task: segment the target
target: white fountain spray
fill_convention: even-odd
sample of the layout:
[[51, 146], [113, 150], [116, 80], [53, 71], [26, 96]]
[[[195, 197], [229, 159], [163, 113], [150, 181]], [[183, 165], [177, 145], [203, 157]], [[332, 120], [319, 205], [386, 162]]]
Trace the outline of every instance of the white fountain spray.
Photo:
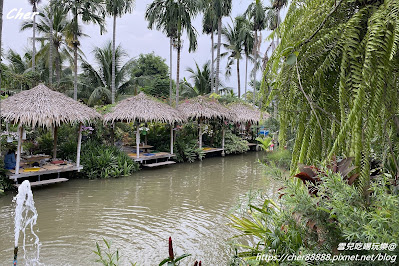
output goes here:
[[[36, 209], [34, 205], [33, 195], [29, 181], [25, 180], [18, 188], [18, 193], [16, 197], [14, 197], [14, 202], [16, 203], [15, 216], [15, 238], [14, 261], [14, 265], [16, 265], [17, 261], [18, 245], [20, 233], [21, 231], [23, 234], [23, 245], [22, 245], [24, 254], [23, 255], [26, 265], [40, 265], [39, 259], [40, 249], [40, 245], [39, 238], [33, 230], [33, 226], [36, 225], [38, 214]], [[30, 231], [34, 237], [34, 241], [32, 245], [31, 245], [35, 251], [32, 257], [28, 257], [26, 250], [26, 229], [29, 225]]]

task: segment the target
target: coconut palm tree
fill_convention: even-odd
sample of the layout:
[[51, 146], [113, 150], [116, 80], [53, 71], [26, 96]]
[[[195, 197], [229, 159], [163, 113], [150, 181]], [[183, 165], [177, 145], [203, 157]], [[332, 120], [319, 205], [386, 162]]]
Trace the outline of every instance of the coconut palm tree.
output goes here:
[[252, 31], [252, 26], [249, 20], [244, 14], [242, 17], [241, 15], [240, 28], [240, 36], [243, 41], [243, 51], [245, 55], [246, 59], [245, 66], [245, 89], [244, 94], [245, 96], [247, 92], [248, 78], [248, 62], [249, 60], [253, 60], [252, 53], [253, 55], [254, 41], [254, 35]]
[[87, 24], [91, 23], [96, 24], [100, 26], [100, 34], [105, 30], [105, 20], [104, 22], [105, 12], [102, 0], [62, 0], [60, 4], [71, 14], [72, 19], [68, 26], [67, 31], [67, 41], [69, 45], [73, 48], [74, 54], [74, 91], [73, 98], [77, 101], [77, 93], [78, 79], [77, 70], [78, 52], [78, 48], [80, 45], [79, 37], [82, 36], [82, 33], [80, 25], [80, 21]]
[[231, 75], [231, 66], [236, 62], [237, 72], [237, 78], [238, 98], [242, 97], [241, 96], [241, 92], [240, 69], [240, 59], [242, 59], [242, 54], [244, 46], [243, 47], [244, 41], [241, 34], [241, 30], [242, 22], [245, 18], [238, 16], [233, 22], [233, 27], [229, 24], [222, 28], [222, 34], [226, 41], [226, 43], [222, 43], [223, 47], [227, 50], [226, 54], [228, 57], [226, 72], [227, 77]]
[[[254, 50], [253, 48], [254, 60], [255, 62], [252, 75], [254, 80], [256, 80], [257, 71], [259, 67], [258, 60], [259, 56], [260, 40], [258, 34], [266, 28], [267, 24], [266, 13], [267, 9], [261, 0], [256, 0], [250, 4], [247, 9], [245, 13], [249, 18], [251, 22], [252, 27], [254, 34]], [[255, 99], [256, 90], [254, 86], [253, 91], [253, 98]]]
[[[133, 87], [131, 80], [129, 78], [129, 72], [132, 60], [130, 60], [123, 64], [123, 60], [128, 57], [127, 53], [119, 45], [115, 50], [115, 61], [113, 57], [113, 46], [112, 42], [108, 42], [101, 48], [98, 47], [93, 50], [94, 58], [94, 65], [92, 65], [86, 61], [83, 61], [81, 67], [83, 72], [80, 78], [82, 87], [80, 94], [81, 98], [86, 98], [89, 105], [93, 105], [98, 103], [109, 104], [112, 100], [112, 69], [116, 69], [115, 70], [115, 81], [116, 95], [125, 93], [129, 89]], [[115, 68], [112, 65], [114, 61], [116, 65]]]
[[[62, 61], [67, 60], [73, 63], [73, 56], [70, 54], [74, 52], [67, 44], [65, 36], [69, 23], [66, 10], [58, 5], [53, 4], [45, 7], [37, 15], [39, 19], [36, 24], [36, 30], [42, 36], [35, 39], [43, 43], [45, 43], [37, 53], [37, 58], [49, 58], [46, 61], [49, 68], [49, 72], [52, 73], [53, 64], [55, 65], [56, 79], [58, 85], [61, 79]], [[25, 21], [21, 27], [21, 31], [33, 28], [33, 21]], [[83, 54], [79, 48], [78, 50], [78, 54]], [[52, 75], [48, 76], [52, 78]]]
[[[222, 26], [222, 18], [230, 15], [232, 8], [232, 0], [212, 0], [213, 7], [217, 20], [218, 29], [217, 27], [218, 33], [217, 52], [216, 73], [215, 84], [219, 84], [220, 80], [219, 75], [220, 77], [220, 68], [221, 50]], [[218, 93], [218, 89], [219, 88], [215, 87], [215, 92]]]
[[212, 91], [211, 83], [210, 82], [212, 73], [210, 70], [210, 62], [209, 61], [202, 65], [202, 70], [196, 61], [195, 64], [196, 65], [195, 69], [189, 67], [185, 70], [190, 73], [190, 77], [189, 77], [193, 82], [194, 80], [194, 89], [197, 93], [197, 95], [202, 95], [211, 93]]
[[210, 74], [211, 82], [211, 89], [212, 91], [216, 90], [214, 85], [215, 81], [214, 60], [215, 62], [214, 55], [215, 48], [214, 41], [214, 34], [217, 29], [218, 25], [218, 23], [212, 2], [211, 0], [203, 0], [203, 14], [204, 12], [202, 24], [203, 26], [203, 33], [209, 35], [211, 35], [211, 76]]
[[[32, 66], [33, 70], [35, 70], [35, 66], [36, 60], [35, 62], [36, 52], [36, 48], [35, 44], [36, 40], [36, 16], [33, 16], [33, 32], [32, 43], [33, 41], [32, 48]], [[40, 0], [28, 0], [29, 2], [32, 6], [32, 12], [37, 12], [37, 5], [42, 1]]]
[[196, 0], [156, 0], [148, 6], [145, 18], [149, 21], [149, 28], [155, 27], [160, 30], [166, 31], [168, 35], [174, 32], [175, 40], [174, 46], [177, 50], [176, 96], [176, 106], [178, 105], [179, 99], [180, 69], [180, 64], [182, 44], [182, 35], [185, 30], [189, 41], [189, 52], [196, 50], [197, 46], [197, 33], [192, 24], [192, 20], [198, 12], [200, 8], [200, 3]]
[[148, 28], [152, 29], [155, 28], [158, 30], [163, 31], [170, 40], [170, 58], [169, 73], [170, 77], [169, 100], [170, 105], [172, 104], [173, 86], [172, 70], [173, 54], [173, 49], [175, 40], [177, 36], [177, 21], [174, 16], [172, 8], [173, 1], [168, 1], [156, 0], [148, 6], [145, 14], [145, 18], [148, 22]]
[[132, 12], [134, 6], [135, 0], [106, 0], [106, 8], [107, 14], [113, 17], [113, 39], [112, 48], [113, 52], [112, 54], [113, 60], [112, 67], [113, 65], [112, 74], [112, 80], [111, 101], [113, 105], [115, 102], [115, 70], [116, 66], [115, 57], [116, 50], [115, 52], [116, 40], [116, 21], [117, 17], [120, 17], [125, 14], [128, 13]]

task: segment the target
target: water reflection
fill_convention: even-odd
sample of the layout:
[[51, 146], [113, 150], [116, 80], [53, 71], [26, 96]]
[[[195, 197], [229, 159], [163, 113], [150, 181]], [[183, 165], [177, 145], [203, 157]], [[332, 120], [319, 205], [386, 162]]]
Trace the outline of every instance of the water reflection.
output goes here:
[[[113, 180], [73, 180], [60, 185], [34, 190], [34, 196], [39, 216], [38, 220], [39, 236], [42, 244], [40, 261], [47, 265], [73, 265], [94, 264], [95, 256], [92, 251], [95, 247], [95, 242], [104, 238], [112, 241], [113, 247], [118, 247], [124, 257], [122, 265], [126, 265], [128, 261], [137, 262], [141, 265], [157, 265], [167, 254], [167, 238], [172, 235], [177, 253], [192, 253], [191, 260], [202, 260], [205, 265], [225, 265], [229, 258], [229, 249], [226, 243], [233, 233], [227, 225], [226, 214], [247, 191], [258, 188], [262, 184], [263, 168], [256, 162], [259, 153], [252, 152], [244, 155], [211, 158], [191, 164], [178, 164], [165, 168], [141, 171], [130, 177]], [[11, 203], [12, 195], [0, 198], [0, 265], [12, 262], [13, 238], [13, 207]]]

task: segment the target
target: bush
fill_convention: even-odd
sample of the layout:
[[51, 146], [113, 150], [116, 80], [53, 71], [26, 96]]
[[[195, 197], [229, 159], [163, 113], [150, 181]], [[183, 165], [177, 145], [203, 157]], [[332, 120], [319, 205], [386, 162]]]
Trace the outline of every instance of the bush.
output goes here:
[[[232, 226], [247, 235], [254, 236], [257, 244], [245, 248], [235, 259], [243, 258], [247, 263], [257, 263], [254, 265], [267, 265], [255, 260], [258, 253], [280, 256], [286, 254], [299, 254], [303, 255], [317, 253], [352, 255], [374, 255], [382, 251], [378, 250], [338, 250], [338, 243], [394, 243], [399, 237], [399, 197], [393, 193], [391, 182], [385, 174], [374, 179], [371, 185], [371, 195], [365, 198], [364, 191], [353, 185], [349, 185], [348, 180], [338, 173], [326, 168], [320, 168], [315, 183], [304, 184], [299, 178], [291, 178], [284, 181], [284, 189], [280, 190], [279, 202], [276, 204], [269, 200], [264, 201], [263, 205], [248, 205], [249, 212], [245, 215], [237, 216], [231, 216]], [[382, 252], [394, 256], [399, 255], [398, 249], [393, 251], [385, 250]], [[379, 261], [380, 265], [392, 265], [391, 261]], [[374, 265], [370, 262], [363, 261], [363, 265]], [[308, 186], [315, 188], [311, 194]], [[348, 262], [348, 265], [356, 265], [356, 262]]]
[[278, 167], [283, 168], [287, 170], [289, 170], [291, 162], [291, 152], [287, 149], [279, 149], [269, 152], [266, 153], [266, 157], [265, 158], [267, 162], [271, 162]]
[[225, 137], [225, 146], [224, 146], [226, 155], [227, 154], [238, 153], [243, 153], [249, 150], [248, 142], [239, 137], [234, 134], [229, 130], [226, 130]]
[[93, 141], [89, 141], [83, 145], [82, 149], [81, 162], [84, 167], [82, 174], [86, 177], [90, 179], [101, 178], [101, 179], [106, 178], [125, 176], [129, 175], [139, 169], [139, 165], [135, 162], [126, 154], [120, 150], [116, 147], [103, 144]]
[[1, 159], [0, 166], [0, 194], [7, 190], [11, 189], [13, 184], [12, 180], [7, 177], [6, 175], [6, 171], [4, 167], [4, 163]]

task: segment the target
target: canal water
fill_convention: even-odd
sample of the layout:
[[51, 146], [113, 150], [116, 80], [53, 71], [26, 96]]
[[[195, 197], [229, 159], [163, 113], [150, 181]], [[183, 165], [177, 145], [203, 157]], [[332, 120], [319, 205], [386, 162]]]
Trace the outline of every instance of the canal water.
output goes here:
[[[204, 265], [227, 265], [231, 255], [229, 245], [230, 239], [236, 232], [229, 227], [227, 215], [246, 198], [249, 191], [254, 191], [265, 187], [270, 194], [278, 188], [276, 184], [264, 177], [264, 169], [257, 161], [263, 152], [250, 152], [246, 154], [209, 158], [200, 162], [179, 164], [157, 169], [140, 171], [131, 176], [117, 179], [103, 180], [73, 180], [57, 185], [35, 189], [33, 193], [38, 215], [38, 222], [36, 226], [41, 243], [40, 260], [44, 265], [100, 265], [94, 261], [98, 258], [94, 253], [96, 241], [101, 244], [102, 238], [112, 242], [112, 248], [118, 248], [122, 257], [120, 265], [130, 265], [129, 262], [136, 262], [140, 265], [158, 265], [161, 260], [168, 256], [168, 239], [170, 235], [173, 239], [175, 252], [179, 254], [186, 253], [193, 254], [188, 260], [181, 261], [183, 266], [200, 259]], [[16, 193], [10, 193], [0, 198], [0, 265], [12, 265], [14, 234], [13, 212], [16, 205], [11, 200]], [[25, 265], [22, 259], [18, 265]]]

